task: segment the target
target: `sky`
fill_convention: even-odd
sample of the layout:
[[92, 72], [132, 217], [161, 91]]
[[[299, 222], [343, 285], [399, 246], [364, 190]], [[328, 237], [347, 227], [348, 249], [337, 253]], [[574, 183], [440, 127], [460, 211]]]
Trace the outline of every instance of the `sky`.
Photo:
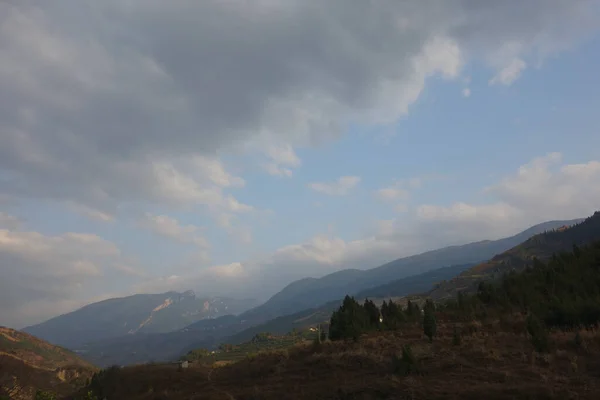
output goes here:
[[0, 6], [0, 325], [20, 328], [108, 297], [191, 289], [201, 296], [226, 296], [264, 300], [297, 278], [320, 276], [346, 268], [371, 268], [394, 259], [449, 245], [509, 236], [542, 221], [585, 217], [600, 209], [600, 34], [600, 0], [427, 0], [366, 2], [342, 0], [220, 0], [192, 1], [104, 0], [4, 0]]

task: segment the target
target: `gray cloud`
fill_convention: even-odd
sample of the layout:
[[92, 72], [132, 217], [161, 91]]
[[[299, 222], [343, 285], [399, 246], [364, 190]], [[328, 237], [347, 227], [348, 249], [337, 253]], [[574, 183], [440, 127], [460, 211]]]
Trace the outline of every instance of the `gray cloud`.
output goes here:
[[[0, 3], [0, 94], [0, 161], [2, 190], [14, 195], [76, 201], [111, 214], [122, 201], [188, 202], [239, 210], [235, 199], [222, 193], [218, 185], [190, 175], [189, 157], [208, 156], [236, 148], [262, 150], [269, 156], [268, 143], [306, 145], [337, 136], [345, 122], [392, 122], [403, 114], [419, 94], [428, 75], [438, 73], [456, 77], [465, 58], [482, 57], [499, 71], [512, 65], [516, 58], [558, 50], [575, 35], [582, 33], [597, 14], [593, 2], [556, 0], [508, 1], [437, 0], [405, 2], [385, 1], [375, 7], [363, 2], [270, 1], [248, 2], [206, 1], [201, 2], [95, 1], [66, 0], [53, 2], [33, 1]], [[164, 174], [176, 176], [180, 183], [175, 191], [165, 183]], [[270, 173], [290, 175], [289, 169], [278, 169], [271, 165]]]

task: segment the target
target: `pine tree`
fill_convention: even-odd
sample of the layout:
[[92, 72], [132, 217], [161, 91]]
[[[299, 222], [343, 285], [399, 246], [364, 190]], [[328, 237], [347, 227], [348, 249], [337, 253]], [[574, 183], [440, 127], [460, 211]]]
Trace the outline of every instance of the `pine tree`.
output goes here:
[[428, 337], [430, 342], [432, 342], [433, 338], [436, 334], [437, 328], [437, 324], [435, 314], [435, 307], [433, 303], [428, 299], [424, 309], [423, 324], [424, 334]]
[[358, 303], [354, 298], [347, 295], [339, 309], [333, 313], [330, 321], [329, 338], [332, 340], [337, 340], [351, 338], [357, 340], [360, 335], [368, 330], [369, 326], [369, 318], [365, 308]]
[[549, 340], [548, 333], [545, 327], [542, 322], [538, 317], [531, 313], [527, 318], [526, 322], [527, 330], [531, 337], [531, 341], [536, 351], [541, 352], [547, 352], [549, 348]]
[[380, 323], [380, 317], [381, 315], [379, 310], [375, 304], [370, 300], [366, 299], [364, 305], [365, 312], [367, 313], [369, 325], [370, 329], [375, 329], [379, 327]]

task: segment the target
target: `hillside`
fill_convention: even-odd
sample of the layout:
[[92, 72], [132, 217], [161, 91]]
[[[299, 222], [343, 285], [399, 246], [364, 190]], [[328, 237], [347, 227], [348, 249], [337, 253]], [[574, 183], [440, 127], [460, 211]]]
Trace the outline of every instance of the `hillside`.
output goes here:
[[[535, 266], [520, 273], [514, 272], [494, 284], [484, 284], [477, 293], [427, 306], [424, 317], [402, 308], [397, 308], [395, 324], [391, 324], [388, 319], [367, 319], [356, 309], [343, 311], [338, 322], [351, 322], [341, 326], [360, 330], [356, 341], [340, 339], [323, 343], [301, 344], [288, 343], [288, 347], [247, 355], [233, 363], [208, 365], [204, 362], [192, 363], [190, 368], [180, 370], [174, 365], [150, 365], [107, 370], [84, 389], [109, 398], [145, 399], [154, 398], [185, 399], [193, 398], [214, 399], [447, 399], [600, 399], [600, 331], [596, 328], [600, 318], [600, 240], [586, 247], [576, 248], [570, 253], [558, 253], [546, 263], [538, 261]], [[427, 316], [433, 319], [434, 329], [430, 340], [425, 337]], [[256, 339], [271, 340], [264, 336]]]
[[375, 268], [366, 270], [344, 270], [330, 274], [318, 279], [308, 278], [291, 283], [263, 304], [242, 314], [241, 318], [249, 320], [255, 320], [266, 317], [271, 318], [318, 306], [327, 302], [342, 298], [347, 294], [354, 294], [392, 282], [402, 278], [423, 273], [435, 269], [456, 265], [475, 264], [490, 259], [496, 255], [508, 250], [535, 235], [545, 231], [575, 224], [582, 221], [582, 219], [563, 221], [551, 221], [536, 225], [522, 232], [510, 237], [492, 241], [486, 240], [459, 246], [453, 246], [431, 251], [416, 255], [399, 259]]
[[53, 343], [77, 350], [86, 343], [127, 335], [138, 333], [148, 334], [169, 332], [181, 329], [190, 324], [203, 319], [214, 318], [227, 314], [237, 314], [252, 306], [252, 301], [223, 298], [205, 298], [197, 297], [192, 290], [184, 293], [170, 292], [159, 294], [139, 294], [127, 297], [110, 299], [88, 305], [73, 312], [56, 317], [40, 324], [25, 328], [24, 331]]
[[65, 349], [48, 343], [28, 334], [0, 326], [0, 395], [11, 396], [10, 399], [32, 399], [36, 390], [41, 390], [61, 394], [66, 394], [84, 385], [97, 369], [90, 364], [82, 360], [75, 354]]
[[574, 245], [580, 246], [600, 240], [600, 212], [595, 212], [593, 215], [574, 225], [569, 227], [564, 226], [535, 235], [522, 243], [502, 253], [495, 256], [488, 261], [480, 263], [466, 270], [459, 275], [433, 289], [429, 294], [432, 298], [438, 299], [454, 297], [458, 290], [474, 290], [479, 281], [496, 278], [513, 269], [519, 271], [528, 265], [532, 264], [534, 258], [545, 260], [551, 257], [555, 253], [572, 250]]

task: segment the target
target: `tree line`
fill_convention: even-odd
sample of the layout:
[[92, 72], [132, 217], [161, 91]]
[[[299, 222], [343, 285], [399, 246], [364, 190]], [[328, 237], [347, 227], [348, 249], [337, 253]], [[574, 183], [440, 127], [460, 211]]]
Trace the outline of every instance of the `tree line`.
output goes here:
[[366, 299], [362, 305], [353, 297], [347, 295], [339, 309], [332, 314], [329, 326], [329, 339], [333, 341], [348, 339], [358, 340], [361, 335], [372, 331], [395, 330], [408, 323], [422, 322], [425, 335], [432, 340], [436, 332], [435, 304], [430, 300], [426, 300], [422, 311], [419, 305], [409, 300], [405, 308], [391, 300], [388, 302], [384, 301], [380, 309], [372, 300]]
[[330, 340], [357, 339], [364, 333], [377, 330], [396, 330], [404, 324], [421, 322], [424, 334], [432, 341], [436, 333], [436, 313], [442, 312], [457, 321], [462, 320], [484, 319], [492, 315], [520, 313], [527, 316], [526, 327], [537, 350], [543, 351], [548, 348], [547, 329], [575, 330], [584, 327], [596, 326], [600, 321], [600, 241], [581, 247], [574, 244], [571, 251], [556, 253], [549, 259], [544, 262], [536, 258], [531, 259], [529, 266], [519, 272], [512, 270], [498, 279], [480, 282], [472, 292], [459, 291], [455, 298], [434, 304], [431, 300], [427, 300], [422, 311], [416, 303], [409, 301], [405, 309], [392, 301], [384, 302], [379, 309], [370, 299], [361, 304], [352, 297], [346, 296], [340, 308], [332, 314], [330, 321], [329, 336]]

